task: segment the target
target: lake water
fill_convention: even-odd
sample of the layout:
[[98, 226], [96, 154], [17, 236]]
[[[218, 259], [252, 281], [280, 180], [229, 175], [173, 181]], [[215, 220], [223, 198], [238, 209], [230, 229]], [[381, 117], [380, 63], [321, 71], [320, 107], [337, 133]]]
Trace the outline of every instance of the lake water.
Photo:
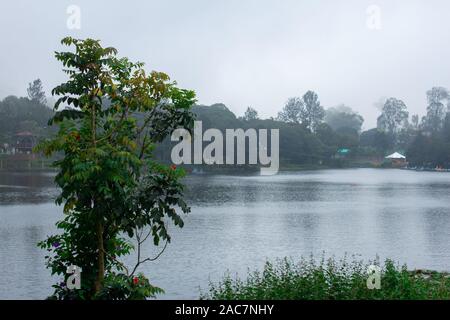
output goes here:
[[[450, 269], [450, 173], [420, 172], [397, 170], [352, 169], [286, 173], [271, 177], [253, 176], [191, 176], [185, 180], [189, 189], [187, 197], [193, 211], [185, 218], [185, 226], [182, 230], [171, 226], [172, 242], [160, 259], [144, 266], [141, 270], [150, 278], [152, 283], [165, 289], [166, 294], [160, 298], [199, 298], [199, 288], [207, 289], [209, 280], [216, 281], [228, 270], [233, 274], [245, 275], [247, 268], [261, 268], [265, 260], [289, 256], [295, 259], [312, 254], [341, 257], [346, 254], [359, 254], [359, 258], [372, 259], [378, 254], [382, 259], [391, 258], [406, 264], [411, 268], [426, 268], [444, 271]], [[42, 299], [51, 293], [51, 286], [54, 282], [44, 264], [44, 252], [36, 247], [36, 243], [55, 231], [54, 223], [62, 216], [61, 209], [52, 203], [58, 193], [51, 174], [37, 173], [0, 173], [0, 299]], [[150, 245], [146, 249], [149, 255], [157, 254], [157, 250]]]

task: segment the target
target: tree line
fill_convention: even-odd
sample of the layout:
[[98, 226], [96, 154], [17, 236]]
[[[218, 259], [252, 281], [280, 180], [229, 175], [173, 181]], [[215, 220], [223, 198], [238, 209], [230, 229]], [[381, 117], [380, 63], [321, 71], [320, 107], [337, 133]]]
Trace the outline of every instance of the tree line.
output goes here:
[[[321, 104], [318, 94], [312, 90], [299, 97], [290, 97], [275, 118], [261, 119], [256, 109], [249, 106], [242, 116], [236, 116], [224, 104], [215, 104], [210, 106], [196, 105], [193, 110], [198, 120], [202, 120], [204, 130], [211, 128], [225, 129], [230, 128], [280, 129], [280, 157], [283, 165], [318, 165], [341, 166], [354, 159], [363, 159], [382, 158], [391, 152], [398, 151], [406, 155], [411, 166], [424, 167], [450, 167], [450, 92], [444, 87], [434, 87], [425, 93], [427, 98], [426, 114], [421, 118], [416, 114], [410, 115], [406, 104], [400, 99], [394, 97], [386, 99], [382, 105], [376, 127], [362, 132], [364, 118], [350, 107], [343, 104], [335, 107], [326, 108]], [[0, 102], [0, 146], [13, 142], [14, 135], [19, 131], [29, 131], [41, 138], [45, 138], [55, 133], [47, 125], [48, 119], [53, 116], [53, 110], [47, 106], [47, 102], [41, 81], [37, 79], [29, 84], [27, 97], [8, 96]], [[170, 162], [171, 140], [167, 139], [154, 151], [157, 157]], [[345, 149], [351, 151], [344, 158], [339, 156], [339, 151]]]
[[14, 143], [14, 137], [18, 132], [27, 131], [32, 133], [39, 138], [47, 137], [55, 131], [48, 127], [48, 122], [54, 113], [52, 109], [47, 106], [47, 100], [43, 89], [41, 80], [37, 79], [30, 83], [27, 89], [28, 97], [23, 97], [9, 96], [0, 101], [0, 150], [5, 148], [5, 144], [10, 145]]
[[[308, 90], [302, 97], [290, 97], [275, 119], [270, 119], [271, 125], [285, 131], [281, 136], [280, 147], [281, 157], [294, 163], [313, 163], [317, 161], [336, 165], [336, 154], [343, 149], [347, 149], [351, 152], [346, 159], [381, 158], [395, 151], [403, 152], [407, 156], [410, 166], [430, 168], [441, 167], [450, 168], [450, 91], [443, 87], [434, 87], [425, 93], [427, 98], [426, 114], [420, 119], [418, 114], [410, 115], [406, 104], [400, 99], [393, 97], [386, 99], [383, 104], [377, 122], [377, 127], [361, 132], [364, 118], [348, 106], [342, 105], [325, 109], [321, 104], [317, 93]], [[243, 116], [238, 118], [241, 122], [255, 124], [260, 121], [257, 110], [249, 106]], [[286, 124], [295, 129], [296, 134], [292, 135], [292, 131]], [[293, 154], [292, 149], [299, 152]], [[291, 135], [296, 138], [290, 140]]]

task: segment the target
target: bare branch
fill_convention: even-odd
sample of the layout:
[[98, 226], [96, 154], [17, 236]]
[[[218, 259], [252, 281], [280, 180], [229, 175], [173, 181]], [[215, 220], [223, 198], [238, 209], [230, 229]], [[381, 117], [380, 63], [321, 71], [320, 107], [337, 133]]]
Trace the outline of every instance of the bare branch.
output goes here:
[[149, 257], [142, 260], [141, 259], [141, 246], [147, 239], [150, 235], [151, 233], [151, 229], [149, 232], [141, 242], [141, 239], [142, 233], [139, 235], [136, 231], [137, 247], [137, 252], [138, 256], [137, 258], [137, 262], [133, 269], [133, 270], [130, 276], [133, 276], [137, 270], [140, 265], [149, 262], [157, 260], [164, 252], [166, 250], [169, 241], [167, 239], [166, 241], [163, 248], [155, 257], [151, 258]]

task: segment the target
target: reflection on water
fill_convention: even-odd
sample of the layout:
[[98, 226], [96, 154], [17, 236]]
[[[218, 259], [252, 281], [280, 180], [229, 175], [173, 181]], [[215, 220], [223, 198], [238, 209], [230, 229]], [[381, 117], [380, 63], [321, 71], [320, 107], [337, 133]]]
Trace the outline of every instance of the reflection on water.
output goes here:
[[19, 204], [32, 204], [45, 203], [54, 200], [58, 194], [58, 190], [54, 183], [54, 173], [31, 173], [23, 172], [9, 173], [0, 171], [0, 205]]
[[[260, 267], [266, 258], [307, 256], [311, 253], [319, 256], [324, 251], [329, 255], [360, 254], [363, 258], [388, 257], [406, 263], [411, 267], [450, 270], [450, 174], [393, 170], [360, 169], [356, 170], [335, 170], [282, 174], [272, 177], [250, 176], [192, 176], [186, 179], [188, 200], [192, 207], [192, 213], [185, 217], [186, 226], [181, 231], [172, 226], [173, 241], [159, 261], [144, 266], [143, 271], [150, 276], [152, 282], [166, 290], [165, 298], [197, 298], [200, 287], [206, 289], [209, 280], [218, 280], [227, 269], [234, 273], [244, 274], [247, 269]], [[61, 210], [52, 202], [58, 192], [53, 183], [52, 174], [0, 174], [0, 298], [44, 298], [51, 290], [52, 280], [44, 265], [44, 253], [34, 245], [54, 231], [54, 222], [61, 217]], [[146, 250], [151, 255], [157, 252], [150, 244]]]

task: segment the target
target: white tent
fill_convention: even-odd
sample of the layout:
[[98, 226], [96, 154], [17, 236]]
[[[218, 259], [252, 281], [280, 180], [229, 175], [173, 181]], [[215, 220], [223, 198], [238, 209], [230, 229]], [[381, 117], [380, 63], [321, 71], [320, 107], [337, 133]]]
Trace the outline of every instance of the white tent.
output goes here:
[[403, 155], [397, 152], [394, 153], [388, 156], [386, 156], [386, 159], [405, 159], [407, 158]]

